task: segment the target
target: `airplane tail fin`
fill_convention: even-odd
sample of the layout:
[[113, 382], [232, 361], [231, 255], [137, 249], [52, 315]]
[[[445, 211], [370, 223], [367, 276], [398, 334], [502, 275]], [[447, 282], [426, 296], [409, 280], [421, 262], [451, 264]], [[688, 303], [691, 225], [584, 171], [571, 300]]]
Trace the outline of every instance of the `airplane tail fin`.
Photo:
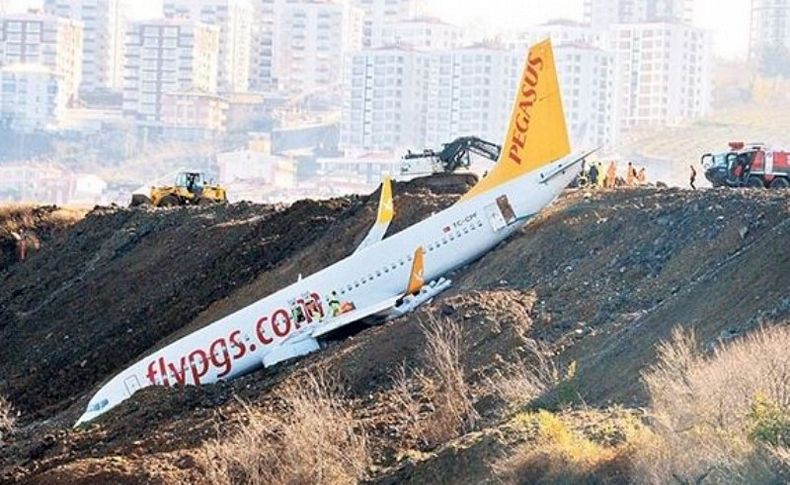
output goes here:
[[484, 178], [467, 193], [461, 200], [467, 200], [522, 175], [532, 171], [569, 154], [571, 150], [565, 119], [551, 42], [548, 39], [531, 47], [525, 65], [519, 85], [507, 134], [497, 163]]

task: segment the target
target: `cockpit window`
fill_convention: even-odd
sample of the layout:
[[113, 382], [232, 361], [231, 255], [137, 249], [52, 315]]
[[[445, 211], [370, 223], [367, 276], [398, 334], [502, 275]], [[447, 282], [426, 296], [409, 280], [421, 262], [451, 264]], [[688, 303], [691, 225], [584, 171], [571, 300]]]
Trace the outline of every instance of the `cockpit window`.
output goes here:
[[109, 404], [109, 400], [105, 398], [98, 402], [90, 405], [87, 410], [89, 412], [96, 412], [101, 410]]

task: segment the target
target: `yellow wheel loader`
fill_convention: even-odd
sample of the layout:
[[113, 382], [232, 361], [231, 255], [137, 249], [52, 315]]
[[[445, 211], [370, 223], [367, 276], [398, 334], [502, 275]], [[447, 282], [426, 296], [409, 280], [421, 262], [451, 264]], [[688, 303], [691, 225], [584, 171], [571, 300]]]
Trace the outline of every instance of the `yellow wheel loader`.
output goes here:
[[205, 205], [228, 202], [225, 188], [220, 185], [210, 184], [202, 173], [196, 172], [180, 172], [173, 186], [151, 187], [150, 195], [136, 194], [132, 195], [131, 207], [148, 204], [158, 207], [167, 207], [189, 205]]

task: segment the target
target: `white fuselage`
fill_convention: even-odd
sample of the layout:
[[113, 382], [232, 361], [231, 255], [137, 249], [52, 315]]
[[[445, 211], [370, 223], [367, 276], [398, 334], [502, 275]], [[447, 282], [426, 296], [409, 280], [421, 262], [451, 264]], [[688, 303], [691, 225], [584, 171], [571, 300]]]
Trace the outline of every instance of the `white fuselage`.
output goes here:
[[314, 299], [324, 315], [328, 315], [328, 302], [334, 291], [338, 300], [363, 308], [404, 293], [409, 279], [414, 251], [421, 246], [424, 250], [424, 281], [431, 281], [478, 258], [522, 226], [525, 221], [556, 198], [575, 175], [570, 169], [546, 182], [540, 182], [542, 176], [567, 163], [568, 157], [521, 176], [468, 200], [464, 200], [389, 238], [380, 241], [318, 272], [272, 294], [158, 350], [134, 364], [107, 382], [90, 401], [88, 410], [77, 423], [92, 419], [131, 396], [138, 389], [151, 385], [197, 385], [235, 377], [262, 366], [263, 356], [277, 343], [302, 326], [313, 325], [318, 321], [298, 323], [292, 316], [293, 305], [303, 307], [304, 299]]

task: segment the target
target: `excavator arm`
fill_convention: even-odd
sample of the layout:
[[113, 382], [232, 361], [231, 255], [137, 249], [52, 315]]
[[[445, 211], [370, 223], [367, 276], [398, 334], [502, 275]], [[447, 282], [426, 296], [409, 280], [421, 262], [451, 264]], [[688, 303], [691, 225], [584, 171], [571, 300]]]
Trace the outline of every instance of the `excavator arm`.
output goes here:
[[474, 136], [469, 136], [458, 138], [449, 143], [443, 145], [443, 148], [438, 152], [428, 148], [421, 153], [413, 153], [409, 151], [404, 157], [405, 160], [422, 159], [431, 159], [441, 165], [444, 172], [449, 173], [453, 172], [461, 168], [468, 168], [470, 165], [470, 154], [474, 154], [488, 159], [495, 162], [498, 160], [501, 150], [501, 146], [495, 144]]

